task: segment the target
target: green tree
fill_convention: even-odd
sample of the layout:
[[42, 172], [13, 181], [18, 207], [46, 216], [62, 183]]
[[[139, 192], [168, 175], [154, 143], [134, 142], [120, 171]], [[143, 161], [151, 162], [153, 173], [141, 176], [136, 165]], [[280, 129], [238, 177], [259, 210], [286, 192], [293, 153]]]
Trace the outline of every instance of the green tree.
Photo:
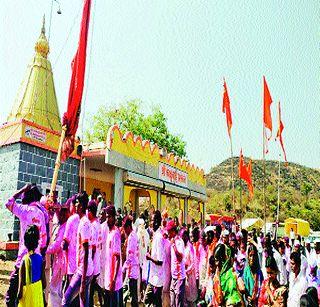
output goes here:
[[311, 184], [307, 182], [303, 182], [301, 187], [301, 191], [302, 195], [304, 195], [306, 198], [306, 203], [308, 202], [308, 198], [310, 193], [312, 189], [312, 185]]
[[104, 141], [106, 140], [108, 130], [112, 125], [117, 124], [123, 133], [129, 131], [136, 135], [140, 135], [142, 139], [149, 140], [154, 143], [157, 143], [160, 148], [166, 148], [168, 152], [171, 152], [180, 157], [186, 157], [186, 144], [180, 135], [175, 135], [169, 132], [167, 125], [167, 119], [159, 107], [154, 107], [149, 115], [143, 114], [141, 110], [141, 102], [138, 100], [131, 100], [122, 105], [118, 108], [107, 108], [104, 106], [100, 106], [97, 113], [93, 115], [90, 121], [90, 126], [85, 133], [85, 141], [89, 143]]

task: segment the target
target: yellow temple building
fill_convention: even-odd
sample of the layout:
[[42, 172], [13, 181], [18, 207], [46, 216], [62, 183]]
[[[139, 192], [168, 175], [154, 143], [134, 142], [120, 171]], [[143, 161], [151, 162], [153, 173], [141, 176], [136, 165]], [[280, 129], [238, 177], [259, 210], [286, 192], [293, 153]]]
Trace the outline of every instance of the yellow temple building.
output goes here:
[[[151, 211], [157, 209], [168, 211], [172, 215], [178, 215], [182, 221], [189, 222], [191, 218], [203, 221], [206, 199], [206, 182], [203, 170], [186, 161], [175, 156], [171, 153], [167, 153], [156, 145], [129, 132], [123, 134], [117, 126], [112, 126], [109, 130], [106, 141], [98, 144], [82, 144], [80, 150], [74, 152], [65, 163], [61, 164], [56, 190], [60, 201], [64, 202], [69, 196], [82, 190], [86, 190], [89, 195], [94, 190], [106, 194], [106, 200], [114, 203], [115, 207], [134, 211], [138, 214], [145, 210]], [[41, 31], [35, 45], [35, 53], [29, 64], [6, 123], [0, 125], [0, 202], [4, 204], [5, 200], [27, 183], [35, 183], [43, 194], [49, 193], [61, 131], [60, 114], [55, 90], [54, 79], [50, 61], [48, 57], [50, 48], [45, 32], [45, 21], [43, 20]], [[15, 241], [18, 237], [18, 224], [10, 212], [0, 207], [0, 213], [3, 218], [0, 228], [0, 241], [6, 241], [8, 234], [12, 233]]]

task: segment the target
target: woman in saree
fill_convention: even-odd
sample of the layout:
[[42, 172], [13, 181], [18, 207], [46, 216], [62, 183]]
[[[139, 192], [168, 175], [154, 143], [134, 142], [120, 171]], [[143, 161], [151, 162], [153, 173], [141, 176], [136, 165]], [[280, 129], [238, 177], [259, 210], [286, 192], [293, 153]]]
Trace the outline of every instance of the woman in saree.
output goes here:
[[248, 257], [248, 264], [246, 264], [243, 275], [243, 279], [245, 286], [245, 299], [248, 306], [258, 306], [258, 299], [260, 291], [261, 286], [263, 281], [263, 275], [260, 266], [259, 261], [259, 257], [257, 249], [253, 244], [250, 244], [247, 251]]
[[277, 279], [278, 269], [277, 264], [275, 260], [272, 256], [268, 256], [266, 260], [266, 265], [267, 279], [264, 280], [262, 284], [258, 301], [258, 307], [262, 307], [273, 306], [275, 305], [276, 297], [276, 291], [280, 286], [279, 282]]
[[[227, 248], [225, 244], [218, 244], [215, 249], [214, 256], [215, 260], [216, 270], [215, 279], [219, 281], [219, 283], [214, 281], [214, 287], [216, 295], [216, 299], [219, 306], [243, 306], [240, 291], [244, 290], [240, 284], [237, 276], [233, 269], [233, 264], [232, 260], [233, 258], [231, 254], [232, 252], [230, 248]], [[222, 290], [220, 292], [219, 286]]]

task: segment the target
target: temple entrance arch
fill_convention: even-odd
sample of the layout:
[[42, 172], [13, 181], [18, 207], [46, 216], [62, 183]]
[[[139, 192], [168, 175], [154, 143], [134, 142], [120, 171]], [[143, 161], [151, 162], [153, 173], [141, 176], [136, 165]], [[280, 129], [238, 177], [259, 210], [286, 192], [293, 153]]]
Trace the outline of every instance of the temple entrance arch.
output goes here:
[[137, 214], [137, 217], [146, 210], [149, 212], [154, 210], [153, 206], [151, 202], [151, 196], [149, 191], [145, 189], [139, 188], [135, 188], [135, 187], [130, 189], [129, 198], [125, 206], [129, 213], [130, 209], [131, 210]]

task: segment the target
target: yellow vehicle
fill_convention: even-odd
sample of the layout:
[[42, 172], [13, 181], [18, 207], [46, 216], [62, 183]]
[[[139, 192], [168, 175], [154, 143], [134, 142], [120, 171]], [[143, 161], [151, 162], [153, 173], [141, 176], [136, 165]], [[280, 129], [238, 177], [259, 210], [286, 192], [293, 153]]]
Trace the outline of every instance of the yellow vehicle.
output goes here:
[[309, 222], [306, 221], [301, 219], [295, 218], [289, 218], [285, 220], [285, 233], [288, 237], [290, 234], [290, 232], [291, 228], [292, 228], [295, 234], [300, 236], [305, 237], [309, 236], [310, 232], [310, 226]]

